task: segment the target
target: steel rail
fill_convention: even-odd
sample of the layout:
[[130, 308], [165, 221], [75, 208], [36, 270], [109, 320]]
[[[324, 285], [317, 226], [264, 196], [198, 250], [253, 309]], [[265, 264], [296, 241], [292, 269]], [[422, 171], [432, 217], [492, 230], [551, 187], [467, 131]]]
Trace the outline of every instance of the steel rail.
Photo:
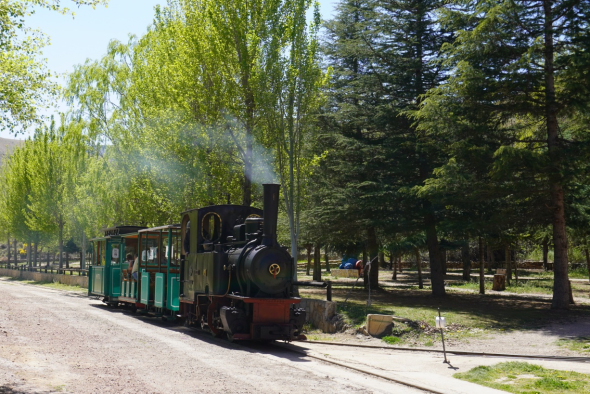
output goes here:
[[450, 394], [447, 392], [443, 392], [433, 388], [424, 386], [388, 376], [369, 371], [322, 357], [313, 355], [303, 350], [294, 349], [291, 347], [295, 344], [281, 344], [276, 342], [271, 344], [282, 349], [303, 355], [307, 357], [319, 360], [324, 362], [342, 367], [379, 378], [424, 391], [435, 394]]
[[[452, 350], [447, 350], [446, 352], [451, 354], [468, 356], [491, 357], [517, 358], [540, 359], [558, 361], [583, 362], [590, 362], [590, 357], [572, 356], [560, 356], [538, 355], [528, 355], [504, 353], [497, 353], [475, 352]], [[306, 341], [303, 343], [312, 343], [336, 346], [366, 348], [381, 349], [405, 351], [420, 352], [443, 353], [444, 350], [420, 348], [395, 347], [389, 346], [379, 346], [371, 345], [353, 344], [333, 342], [315, 341]]]

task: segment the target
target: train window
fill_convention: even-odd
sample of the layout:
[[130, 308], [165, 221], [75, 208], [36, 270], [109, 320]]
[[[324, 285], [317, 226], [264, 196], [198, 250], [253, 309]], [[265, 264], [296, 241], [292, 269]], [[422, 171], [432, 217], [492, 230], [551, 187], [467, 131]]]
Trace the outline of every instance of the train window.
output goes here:
[[106, 241], [101, 241], [100, 244], [100, 250], [99, 265], [100, 265], [104, 266], [105, 264], [106, 244]]
[[92, 243], [92, 265], [98, 265], [98, 260], [97, 247], [97, 243], [93, 242]]
[[184, 254], [187, 255], [190, 253], [190, 221], [189, 219], [186, 223], [186, 229], [184, 233], [183, 246]]
[[111, 256], [112, 258], [112, 263], [117, 264], [119, 259], [119, 245], [117, 244], [113, 244]]
[[221, 223], [222, 225], [221, 217], [217, 213], [213, 212], [209, 212], [203, 216], [201, 227], [201, 234], [205, 242], [215, 242], [220, 238], [221, 234]]

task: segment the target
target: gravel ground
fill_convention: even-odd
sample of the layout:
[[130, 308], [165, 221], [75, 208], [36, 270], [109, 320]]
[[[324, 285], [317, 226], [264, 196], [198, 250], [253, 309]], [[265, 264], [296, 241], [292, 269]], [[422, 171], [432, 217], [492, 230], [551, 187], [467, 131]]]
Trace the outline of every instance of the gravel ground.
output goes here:
[[0, 279], [0, 394], [69, 392], [74, 393], [331, 393], [419, 393], [420, 391], [331, 365], [292, 353], [259, 351], [216, 340], [205, 334], [152, 319], [134, 316], [119, 309], [108, 309], [99, 301], [78, 293], [61, 291]]

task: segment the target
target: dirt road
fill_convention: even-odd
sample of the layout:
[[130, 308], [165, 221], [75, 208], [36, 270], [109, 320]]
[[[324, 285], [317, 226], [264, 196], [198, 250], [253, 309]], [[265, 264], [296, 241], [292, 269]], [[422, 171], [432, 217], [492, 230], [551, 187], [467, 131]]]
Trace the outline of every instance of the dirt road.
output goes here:
[[206, 334], [156, 320], [132, 315], [119, 309], [109, 309], [98, 300], [89, 298], [82, 294], [56, 290], [0, 279], [0, 394], [69, 392], [67, 393], [393, 393], [420, 393], [420, 391], [295, 354], [280, 352], [262, 352], [215, 340]]

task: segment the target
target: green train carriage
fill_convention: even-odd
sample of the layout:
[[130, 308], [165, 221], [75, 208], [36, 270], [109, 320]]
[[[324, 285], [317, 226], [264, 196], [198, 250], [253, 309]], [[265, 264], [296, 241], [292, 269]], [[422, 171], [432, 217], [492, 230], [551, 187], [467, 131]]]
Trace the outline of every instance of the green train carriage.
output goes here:
[[[167, 319], [175, 319], [179, 307], [178, 302], [179, 270], [181, 247], [180, 225], [167, 225], [151, 228], [132, 226], [120, 226], [104, 229], [105, 235], [91, 240], [93, 251], [91, 264], [89, 268], [89, 295], [101, 296], [106, 304], [112, 306], [123, 304], [141, 312], [163, 317]], [[137, 254], [138, 272], [137, 281], [131, 274], [131, 268], [125, 257], [129, 253], [135, 258]]]
[[103, 301], [109, 305], [116, 305], [122, 294], [123, 280], [128, 270], [129, 266], [125, 259], [127, 253], [135, 254], [138, 249], [138, 231], [145, 228], [136, 226], [117, 226], [104, 229], [104, 235], [90, 240], [92, 248], [92, 256], [89, 268], [89, 272], [88, 295], [103, 297]]

